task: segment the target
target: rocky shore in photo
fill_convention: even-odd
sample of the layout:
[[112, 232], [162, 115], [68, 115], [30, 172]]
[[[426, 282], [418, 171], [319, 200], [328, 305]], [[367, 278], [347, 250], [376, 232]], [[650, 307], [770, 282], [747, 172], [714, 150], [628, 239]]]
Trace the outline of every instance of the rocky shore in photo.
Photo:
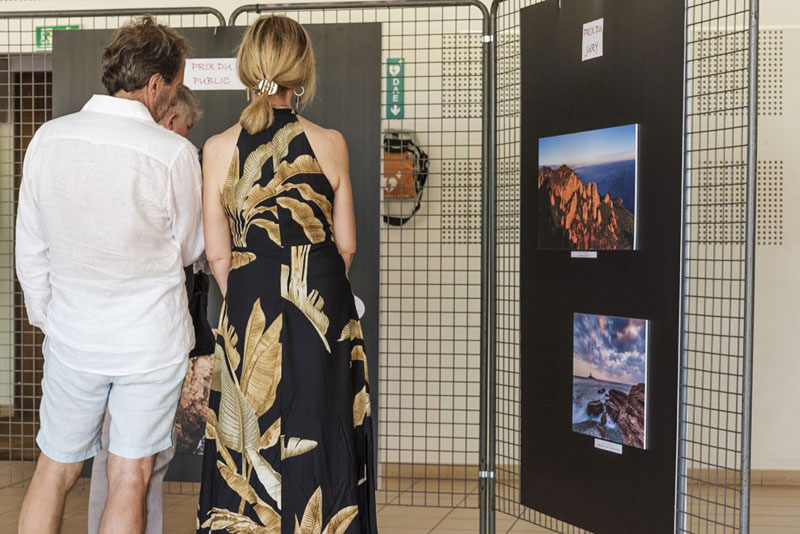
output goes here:
[[624, 444], [640, 448], [644, 448], [645, 408], [645, 386], [642, 382], [631, 387], [629, 395], [612, 388], [608, 393], [608, 397], [604, 404], [604, 412], [612, 422], [616, 424], [623, 440]]

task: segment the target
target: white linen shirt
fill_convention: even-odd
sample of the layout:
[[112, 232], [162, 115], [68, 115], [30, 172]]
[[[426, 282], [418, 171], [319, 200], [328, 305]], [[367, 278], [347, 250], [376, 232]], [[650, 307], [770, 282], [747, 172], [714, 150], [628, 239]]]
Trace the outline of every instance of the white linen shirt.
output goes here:
[[114, 376], [141, 374], [176, 364], [186, 358], [194, 343], [194, 332], [188, 309], [183, 267], [192, 264], [203, 252], [201, 212], [201, 175], [197, 150], [189, 141], [157, 124], [141, 102], [95, 94], [80, 112], [47, 122], [36, 133], [29, 146], [24, 160], [16, 229], [16, 265], [30, 323], [41, 328], [47, 336], [48, 352], [73, 369]]

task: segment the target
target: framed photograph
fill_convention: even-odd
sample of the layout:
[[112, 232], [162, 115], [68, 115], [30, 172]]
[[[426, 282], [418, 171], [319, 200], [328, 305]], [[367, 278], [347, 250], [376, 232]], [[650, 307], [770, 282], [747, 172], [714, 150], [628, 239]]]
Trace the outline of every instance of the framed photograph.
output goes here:
[[573, 324], [573, 383], [572, 428], [574, 432], [641, 449], [647, 449], [647, 401], [648, 321], [642, 319], [575, 313]]
[[638, 167], [638, 124], [627, 125], [542, 138], [539, 139], [538, 184], [538, 249], [591, 251], [612, 250], [633, 250], [637, 248], [636, 233]]

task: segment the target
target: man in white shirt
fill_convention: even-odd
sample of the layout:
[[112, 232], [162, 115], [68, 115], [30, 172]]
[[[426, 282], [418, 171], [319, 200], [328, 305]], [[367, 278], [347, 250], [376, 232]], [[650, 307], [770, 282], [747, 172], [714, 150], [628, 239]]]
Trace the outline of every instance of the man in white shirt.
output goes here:
[[[107, 471], [108, 453], [107, 449], [110, 429], [110, 418], [106, 416], [103, 426], [101, 448], [93, 458], [88, 511], [88, 534], [98, 534], [103, 514], [108, 498], [108, 484]], [[174, 442], [172, 447], [159, 452], [155, 455], [152, 475], [147, 489], [147, 510], [145, 534], [163, 534], [163, 482], [170, 463], [176, 453], [176, 447]], [[202, 117], [202, 109], [196, 96], [185, 86], [181, 86], [178, 91], [178, 101], [158, 124], [184, 137], [188, 137], [189, 132], [197, 121]], [[207, 359], [213, 358], [213, 340], [205, 316], [193, 318], [195, 331], [196, 343], [189, 356], [196, 355]], [[194, 292], [196, 276], [206, 275], [194, 272], [194, 265], [184, 269], [187, 280], [186, 290], [191, 304], [192, 299], [188, 291]], [[181, 395], [186, 394], [186, 384], [191, 379], [189, 370]]]
[[65, 496], [81, 472], [83, 462], [98, 452], [105, 409], [111, 416], [108, 466], [109, 494], [100, 533], [143, 533], [146, 514], [146, 496], [155, 454], [172, 446], [172, 424], [194, 334], [188, 310], [183, 268], [197, 260], [203, 249], [201, 218], [201, 178], [196, 149], [190, 142], [158, 125], [175, 102], [182, 79], [188, 45], [176, 32], [145, 16], [118, 30], [102, 57], [103, 82], [110, 96], [94, 95], [80, 112], [45, 123], [37, 132], [27, 150], [19, 199], [16, 240], [17, 274], [24, 293], [29, 322], [45, 332], [43, 393], [37, 442], [42, 452], [20, 512], [20, 534], [55, 534], [59, 531]]

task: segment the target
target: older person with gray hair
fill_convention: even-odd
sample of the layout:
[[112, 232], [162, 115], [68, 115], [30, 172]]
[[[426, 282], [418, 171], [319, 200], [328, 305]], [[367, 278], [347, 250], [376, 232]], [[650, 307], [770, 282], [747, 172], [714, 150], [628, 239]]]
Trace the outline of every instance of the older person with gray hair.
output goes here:
[[189, 132], [194, 125], [202, 118], [203, 112], [199, 101], [195, 94], [186, 86], [181, 85], [178, 90], [178, 99], [174, 105], [159, 123], [166, 128], [188, 139]]
[[[205, 315], [205, 306], [197, 300], [203, 298], [204, 291], [207, 299], [208, 281], [207, 277], [197, 265], [185, 268], [187, 295], [195, 329], [195, 346], [189, 357], [201, 357], [214, 354], [214, 340]], [[106, 473], [108, 454], [107, 444], [109, 435], [110, 419], [107, 413], [104, 424], [101, 450], [95, 455], [92, 468], [89, 502], [88, 521], [88, 534], [97, 534], [100, 529], [101, 520], [108, 496], [108, 479]], [[173, 446], [156, 454], [153, 471], [147, 494], [147, 507], [146, 534], [161, 534], [163, 530], [163, 482], [170, 463], [176, 453], [176, 444], [173, 438]], [[202, 116], [202, 110], [198, 99], [187, 87], [181, 86], [178, 91], [178, 100], [158, 124], [184, 137], [188, 136], [190, 130]], [[190, 364], [187, 374], [187, 383], [192, 381], [191, 373], [195, 367]], [[188, 395], [185, 383], [181, 397]]]

